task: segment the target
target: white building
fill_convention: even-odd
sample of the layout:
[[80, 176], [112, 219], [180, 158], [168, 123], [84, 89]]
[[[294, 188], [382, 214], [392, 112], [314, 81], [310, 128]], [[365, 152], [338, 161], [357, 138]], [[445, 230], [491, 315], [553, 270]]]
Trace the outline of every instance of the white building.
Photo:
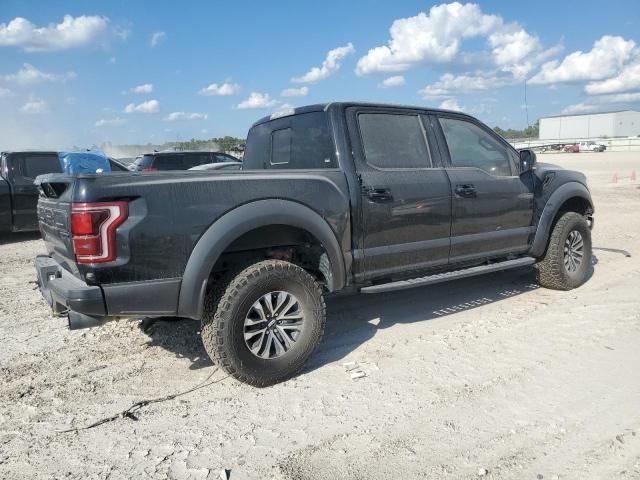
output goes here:
[[640, 135], [640, 112], [631, 110], [620, 111], [547, 117], [540, 119], [539, 130], [539, 139], [544, 140], [572, 140], [577, 139], [627, 137]]

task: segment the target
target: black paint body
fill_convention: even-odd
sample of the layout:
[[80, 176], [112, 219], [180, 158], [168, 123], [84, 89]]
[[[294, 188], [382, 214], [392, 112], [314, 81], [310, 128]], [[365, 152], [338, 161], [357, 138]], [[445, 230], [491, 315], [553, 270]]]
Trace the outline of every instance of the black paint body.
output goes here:
[[0, 155], [0, 231], [33, 231], [38, 229], [37, 207], [38, 199], [38, 192], [34, 182], [34, 178], [28, 177], [23, 170], [26, 157], [38, 158], [50, 161], [54, 168], [47, 171], [51, 173], [61, 171], [57, 152], [5, 152]]
[[[113, 316], [135, 313], [154, 315], [173, 314], [198, 318], [212, 262], [240, 235], [265, 225], [291, 226], [309, 232], [327, 250], [333, 276], [330, 290], [385, 282], [494, 260], [528, 255], [541, 256], [538, 243], [546, 243], [553, 219], [565, 200], [580, 196], [589, 206], [585, 210], [590, 216], [594, 209], [582, 174], [546, 166], [520, 173], [516, 164], [511, 176], [497, 177], [475, 167], [453, 167], [438, 117], [456, 118], [475, 123], [517, 158], [518, 154], [510, 145], [477, 120], [460, 113], [409, 107], [351, 103], [335, 103], [298, 108], [293, 116], [256, 121], [249, 134], [243, 170], [236, 172], [196, 171], [182, 172], [118, 173], [74, 176], [52, 175], [39, 177], [38, 182], [43, 193], [39, 203], [40, 228], [52, 259], [83, 282], [89, 272], [94, 275], [90, 283], [104, 289], [106, 315]], [[430, 157], [425, 168], [398, 169], [376, 168], [367, 162], [358, 128], [358, 115], [371, 112], [418, 116]], [[122, 199], [130, 201], [129, 218], [117, 231], [118, 260], [106, 265], [76, 265], [69, 232], [69, 216], [72, 202], [95, 202]], [[291, 169], [266, 161], [265, 150], [273, 148], [264, 133], [293, 126], [297, 116], [311, 113], [326, 115], [331, 146], [322, 156], [325, 168]], [[278, 246], [278, 235], [257, 239], [247, 249]], [[553, 200], [555, 191], [563, 186], [562, 202]], [[473, 197], [459, 189], [472, 185]], [[61, 194], [53, 199], [50, 186]], [[161, 292], [161, 301], [153, 292]]]

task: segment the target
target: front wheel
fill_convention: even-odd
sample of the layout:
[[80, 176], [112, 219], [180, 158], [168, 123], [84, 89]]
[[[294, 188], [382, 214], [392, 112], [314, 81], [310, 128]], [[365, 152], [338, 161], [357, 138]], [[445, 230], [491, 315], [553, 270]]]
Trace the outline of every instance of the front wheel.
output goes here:
[[557, 221], [552, 231], [545, 255], [537, 265], [537, 275], [539, 284], [543, 287], [560, 290], [569, 290], [580, 286], [587, 280], [591, 267], [592, 255], [591, 232], [585, 217], [575, 212], [565, 212]]
[[213, 361], [240, 381], [256, 386], [267, 386], [288, 378], [300, 371], [319, 343], [324, 330], [326, 313], [324, 301], [320, 287], [314, 278], [303, 269], [291, 263], [279, 260], [266, 260], [254, 264], [239, 272], [228, 285], [212, 291], [207, 297], [202, 323], [202, 339], [206, 350]]

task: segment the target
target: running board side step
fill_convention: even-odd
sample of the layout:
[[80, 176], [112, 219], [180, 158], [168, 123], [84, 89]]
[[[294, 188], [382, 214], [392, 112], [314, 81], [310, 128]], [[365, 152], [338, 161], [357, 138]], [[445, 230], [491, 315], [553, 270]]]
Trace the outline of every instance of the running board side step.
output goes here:
[[406, 280], [374, 285], [362, 288], [360, 292], [369, 294], [393, 291], [422, 286], [435, 284], [451, 280], [465, 278], [492, 272], [533, 265], [536, 261], [534, 257], [524, 257], [516, 259], [507, 260], [486, 265], [483, 265], [456, 270], [448, 272], [430, 275]]

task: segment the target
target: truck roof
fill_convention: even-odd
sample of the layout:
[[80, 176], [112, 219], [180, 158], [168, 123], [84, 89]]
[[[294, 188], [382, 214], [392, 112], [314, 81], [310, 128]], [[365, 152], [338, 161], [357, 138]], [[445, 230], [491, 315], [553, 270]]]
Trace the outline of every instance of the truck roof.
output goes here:
[[463, 112], [423, 106], [399, 104], [372, 102], [344, 101], [339, 102], [330, 102], [314, 104], [277, 111], [271, 115], [263, 117], [255, 122], [252, 127], [272, 120], [286, 116], [294, 115], [327, 110], [333, 106], [340, 108], [355, 106], [374, 107], [388, 107], [408, 109], [416, 109], [434, 112], [442, 112], [459, 114], [469, 116]]
[[0, 154], [20, 154], [24, 153], [37, 154], [58, 154], [58, 152], [57, 151], [49, 150], [9, 150], [5, 151], [1, 151]]

